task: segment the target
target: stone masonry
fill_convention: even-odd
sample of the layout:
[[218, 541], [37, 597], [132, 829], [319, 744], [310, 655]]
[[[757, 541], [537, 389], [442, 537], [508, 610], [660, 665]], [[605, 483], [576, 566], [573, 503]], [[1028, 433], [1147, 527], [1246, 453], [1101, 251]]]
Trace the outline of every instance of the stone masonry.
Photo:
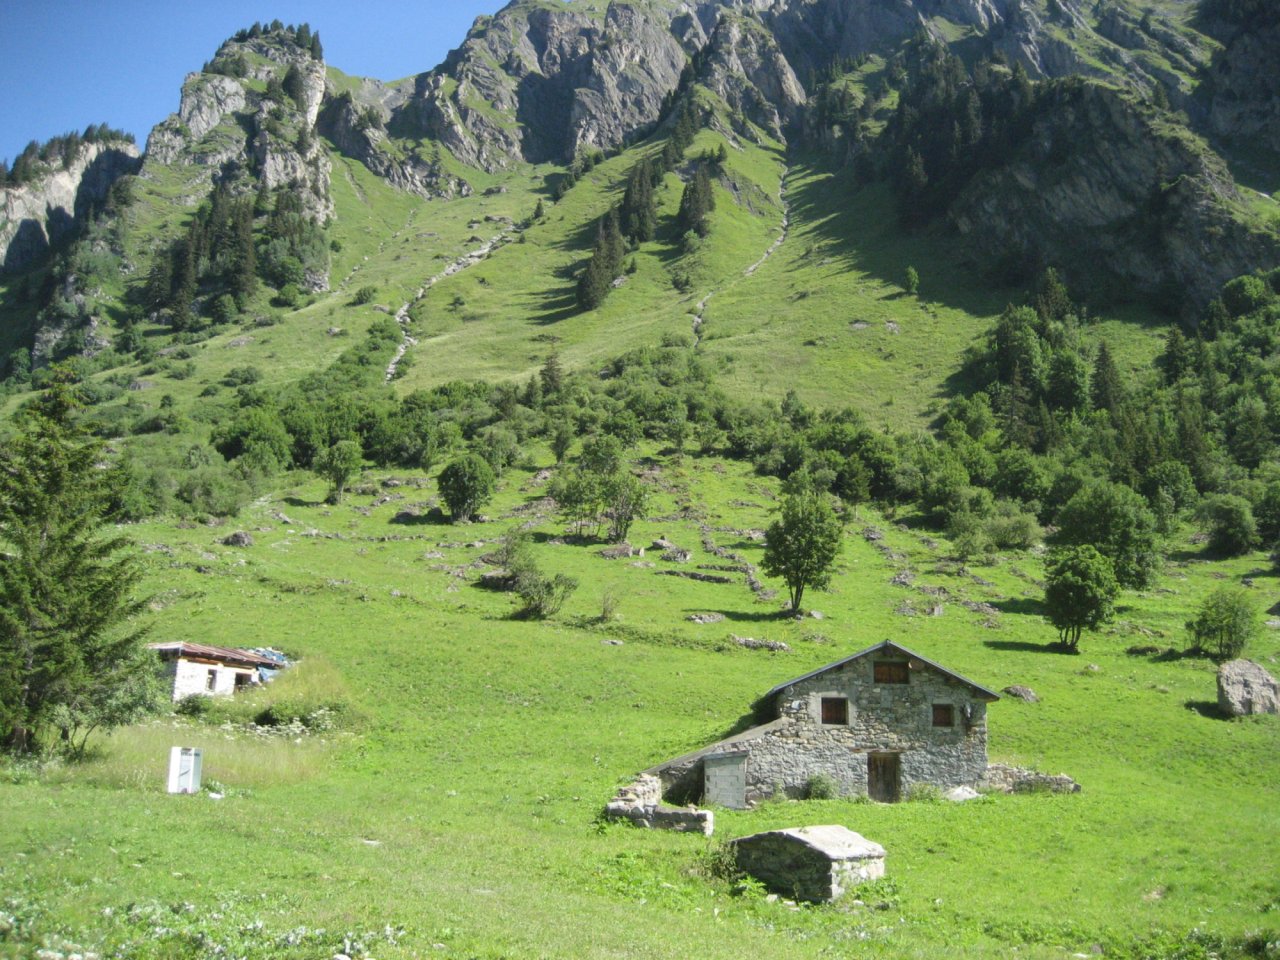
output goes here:
[[883, 847], [840, 825], [819, 825], [760, 833], [730, 841], [738, 868], [785, 896], [811, 901], [828, 901], [837, 899], [859, 884], [884, 877], [886, 852]]
[[[803, 796], [814, 777], [831, 778], [842, 795], [870, 794], [874, 799], [897, 800], [918, 783], [944, 788], [980, 785], [987, 771], [986, 708], [998, 695], [900, 646], [888, 641], [774, 688], [768, 695], [776, 718], [728, 739], [646, 771], [661, 778], [668, 795], [740, 807], [773, 795]], [[732, 794], [735, 778], [744, 786], [740, 795]]]

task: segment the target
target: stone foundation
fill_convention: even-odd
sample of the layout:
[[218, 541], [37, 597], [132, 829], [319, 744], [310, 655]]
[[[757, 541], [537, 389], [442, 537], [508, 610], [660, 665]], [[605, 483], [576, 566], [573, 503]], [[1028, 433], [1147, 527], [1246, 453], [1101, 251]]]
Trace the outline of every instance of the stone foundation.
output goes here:
[[682, 808], [661, 805], [662, 783], [657, 777], [642, 774], [636, 781], [620, 789], [615, 797], [605, 806], [604, 817], [613, 820], [626, 820], [641, 828], [666, 829], [684, 832], [699, 832], [707, 836], [712, 835], [714, 827], [714, 813], [691, 806]]
[[1066, 774], [1050, 775], [1027, 769], [996, 763], [988, 766], [985, 774], [979, 783], [981, 789], [1010, 794], [1039, 792], [1070, 793], [1080, 792], [1081, 786]]

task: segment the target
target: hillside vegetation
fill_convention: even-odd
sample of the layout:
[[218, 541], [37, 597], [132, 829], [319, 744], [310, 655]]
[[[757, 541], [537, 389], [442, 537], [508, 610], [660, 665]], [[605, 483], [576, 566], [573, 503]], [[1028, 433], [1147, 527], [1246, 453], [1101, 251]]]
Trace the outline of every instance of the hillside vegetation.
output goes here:
[[[1280, 957], [1277, 718], [1224, 719], [1216, 707], [1215, 661], [1187, 629], [1212, 597], [1229, 595], [1246, 611], [1243, 655], [1276, 672], [1280, 638], [1280, 220], [1269, 191], [1280, 179], [1272, 130], [1275, 23], [1251, 1], [909, 3], [887, 10], [824, 0], [749, 12], [714, 4], [517, 2], [477, 25], [444, 65], [386, 86], [339, 72], [308, 25], [254, 24], [219, 47], [136, 162], [75, 211], [52, 249], [0, 278], [0, 464], [13, 478], [37, 397], [77, 397], [78, 456], [99, 465], [104, 514], [141, 559], [149, 638], [284, 649], [299, 665], [247, 698], [190, 702], [92, 735], [77, 760], [55, 712], [34, 719], [31, 747], [0, 759], [0, 957], [392, 957], [957, 956]], [[1076, 778], [1079, 795], [993, 795], [954, 805], [923, 791], [902, 804], [776, 798], [747, 811], [717, 810], [715, 838], [634, 830], [601, 820], [602, 805], [636, 772], [740, 730], [764, 690], [887, 638], [995, 689], [1024, 684], [1040, 702], [1007, 697], [990, 708], [990, 758]], [[888, 878], [833, 906], [797, 906], [732, 873], [721, 842], [763, 829], [840, 822], [888, 848]], [[829, 586], [787, 609], [788, 583], [764, 574], [767, 532], [791, 497], [829, 504], [843, 531]], [[1083, 633], [1062, 625], [1045, 597], [1064, 557], [1087, 548], [1118, 593]], [[82, 146], [69, 138], [15, 165], [0, 190], [36, 203], [57, 162]], [[202, 746], [207, 790], [189, 798], [162, 793], [168, 747]], [[29, 549], [0, 518], [0, 552]], [[0, 693], [19, 669], [0, 646]]]

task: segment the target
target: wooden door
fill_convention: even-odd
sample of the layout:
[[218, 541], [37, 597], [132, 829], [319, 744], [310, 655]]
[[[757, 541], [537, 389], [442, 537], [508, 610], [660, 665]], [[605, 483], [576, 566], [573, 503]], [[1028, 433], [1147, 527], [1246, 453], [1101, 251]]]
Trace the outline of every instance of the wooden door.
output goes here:
[[871, 800], [890, 803], [898, 802], [900, 798], [900, 755], [896, 753], [873, 753], [868, 755], [868, 794]]

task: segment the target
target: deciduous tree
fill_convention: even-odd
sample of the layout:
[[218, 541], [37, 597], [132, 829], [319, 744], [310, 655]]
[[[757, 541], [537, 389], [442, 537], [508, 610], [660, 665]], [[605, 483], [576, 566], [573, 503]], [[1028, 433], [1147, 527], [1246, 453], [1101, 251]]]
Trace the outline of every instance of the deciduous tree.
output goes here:
[[1084, 629], [1092, 630], [1111, 619], [1119, 589], [1112, 562], [1091, 545], [1081, 545], [1057, 549], [1051, 554], [1046, 569], [1045, 605], [1047, 618], [1058, 629], [1061, 642], [1072, 650], [1077, 650], [1081, 634]]
[[820, 589], [828, 584], [841, 545], [842, 526], [824, 495], [810, 490], [802, 490], [786, 498], [782, 506], [781, 517], [768, 527], [762, 567], [769, 576], [780, 577], [787, 583], [791, 609], [799, 612], [805, 590], [810, 587]]

